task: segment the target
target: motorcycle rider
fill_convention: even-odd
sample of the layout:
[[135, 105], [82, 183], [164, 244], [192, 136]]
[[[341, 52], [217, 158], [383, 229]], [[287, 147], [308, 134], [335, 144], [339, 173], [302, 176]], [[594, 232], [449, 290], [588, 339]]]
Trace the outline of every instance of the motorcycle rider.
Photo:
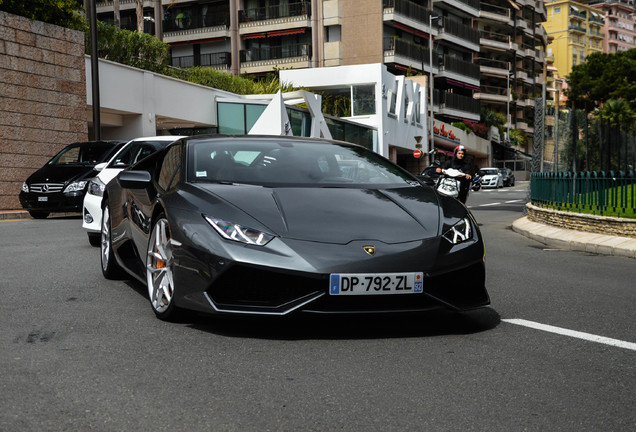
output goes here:
[[455, 148], [453, 158], [442, 163], [436, 170], [436, 172], [441, 174], [442, 170], [452, 168], [465, 173], [463, 177], [459, 178], [460, 186], [459, 194], [457, 199], [465, 204], [467, 199], [468, 193], [470, 186], [471, 175], [469, 174], [471, 167], [467, 160], [465, 158], [466, 154], [466, 150], [465, 146], [460, 145]]

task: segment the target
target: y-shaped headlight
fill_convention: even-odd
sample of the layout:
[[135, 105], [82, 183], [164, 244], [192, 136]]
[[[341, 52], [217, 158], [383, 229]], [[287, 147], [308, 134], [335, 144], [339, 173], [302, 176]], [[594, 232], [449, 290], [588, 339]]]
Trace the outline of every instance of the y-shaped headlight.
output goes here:
[[206, 216], [205, 218], [221, 236], [227, 239], [249, 244], [260, 246], [266, 245], [274, 236], [270, 234], [224, 220]]
[[444, 238], [454, 245], [461, 243], [472, 238], [472, 229], [471, 224], [469, 218], [464, 218], [456, 224], [443, 234]]
[[88, 182], [85, 180], [81, 180], [83, 181], [75, 181], [71, 183], [64, 189], [63, 193], [75, 192], [84, 190]]

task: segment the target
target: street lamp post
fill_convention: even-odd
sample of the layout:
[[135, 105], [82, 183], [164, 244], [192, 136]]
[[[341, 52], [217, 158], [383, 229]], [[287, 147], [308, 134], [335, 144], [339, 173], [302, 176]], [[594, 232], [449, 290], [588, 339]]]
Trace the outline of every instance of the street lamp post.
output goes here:
[[506, 125], [507, 129], [506, 130], [506, 136], [505, 138], [506, 142], [510, 142], [510, 136], [509, 138], [510, 128], [510, 75], [511, 71], [510, 70], [510, 62], [508, 62], [507, 81], [507, 104]]
[[440, 17], [436, 16], [433, 16], [432, 13], [429, 17], [429, 74], [430, 108], [429, 128], [430, 132], [430, 146], [429, 151], [434, 148], [434, 134], [433, 130], [434, 126], [434, 117], [433, 104], [434, 106], [433, 97], [434, 90], [433, 73], [433, 43], [432, 22]]

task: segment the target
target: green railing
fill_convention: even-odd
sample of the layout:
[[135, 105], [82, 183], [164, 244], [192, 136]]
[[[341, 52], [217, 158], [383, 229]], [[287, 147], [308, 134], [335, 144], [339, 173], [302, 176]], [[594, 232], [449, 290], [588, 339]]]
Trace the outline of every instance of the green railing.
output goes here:
[[530, 185], [531, 201], [536, 205], [551, 207], [556, 209], [609, 216], [636, 218], [636, 178], [633, 171], [626, 172], [602, 171], [600, 172], [586, 172], [532, 173]]

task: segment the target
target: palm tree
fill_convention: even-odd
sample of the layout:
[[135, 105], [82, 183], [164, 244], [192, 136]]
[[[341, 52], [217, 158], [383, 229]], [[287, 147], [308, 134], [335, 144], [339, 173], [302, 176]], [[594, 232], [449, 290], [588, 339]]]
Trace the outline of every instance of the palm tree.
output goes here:
[[[611, 99], [606, 102], [601, 110], [601, 114], [604, 120], [606, 120], [609, 127], [610, 139], [608, 142], [608, 169], [610, 169], [611, 158], [612, 142], [616, 142], [617, 152], [617, 167], [620, 171], [622, 167], [621, 148], [623, 145], [621, 138], [621, 132], [628, 132], [633, 126], [636, 117], [636, 113], [630, 109], [629, 103], [623, 99]], [[627, 147], [625, 142], [625, 156], [627, 156]], [[627, 166], [627, 157], [626, 159], [626, 163]]]

